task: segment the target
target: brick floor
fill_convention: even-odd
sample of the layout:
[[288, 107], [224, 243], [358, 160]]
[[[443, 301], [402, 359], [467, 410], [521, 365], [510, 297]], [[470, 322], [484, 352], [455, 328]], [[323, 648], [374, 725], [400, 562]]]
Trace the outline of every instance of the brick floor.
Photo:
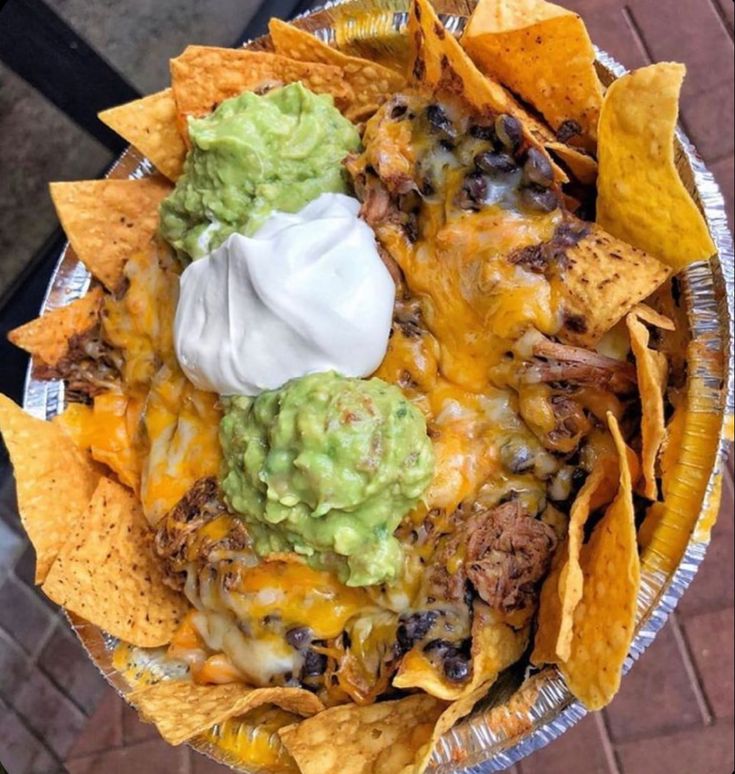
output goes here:
[[[723, 494], [723, 505], [705, 563], [672, 619], [640, 662], [624, 680], [620, 694], [605, 712], [584, 719], [578, 726], [513, 769], [512, 774], [729, 774], [733, 769], [733, 541], [732, 461]], [[0, 480], [0, 758], [10, 774], [69, 772], [73, 774], [152, 774], [160, 771], [172, 774], [216, 774], [227, 770], [186, 748], [169, 748], [104, 682], [65, 627], [56, 607], [32, 589], [34, 558], [19, 528], [11, 479]], [[733, 209], [733, 2], [724, 0], [562, 0], [585, 17], [593, 40], [628, 67], [642, 66], [658, 58], [685, 61], [689, 72], [682, 99], [682, 123], [722, 187], [732, 225]]]

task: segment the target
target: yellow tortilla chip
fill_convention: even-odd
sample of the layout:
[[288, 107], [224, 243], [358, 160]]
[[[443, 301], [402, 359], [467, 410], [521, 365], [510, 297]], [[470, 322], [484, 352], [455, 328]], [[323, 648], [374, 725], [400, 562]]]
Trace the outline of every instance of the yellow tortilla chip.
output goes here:
[[416, 694], [402, 699], [360, 706], [353, 704], [332, 707], [300, 723], [280, 730], [279, 735], [287, 750], [296, 761], [302, 774], [363, 774], [383, 772], [399, 772], [406, 766], [412, 765], [418, 754], [430, 740], [436, 723], [443, 710], [447, 707], [446, 703], [426, 694]]
[[[414, 0], [410, 10], [407, 33], [411, 49], [410, 72], [417, 85], [449, 99], [461, 100], [464, 106], [479, 116], [503, 113], [515, 116], [523, 125], [526, 141], [547, 155], [542, 143], [554, 139], [551, 133], [546, 134], [541, 123], [532, 118], [515, 101], [501, 85], [481, 73], [467, 55], [453, 35], [444, 28], [429, 0]], [[550, 159], [555, 171], [556, 178], [562, 182], [567, 178]]]
[[540, 595], [537, 631], [531, 660], [534, 664], [555, 663], [568, 659], [570, 655], [574, 612], [583, 594], [583, 575], [579, 559], [584, 537], [584, 528], [592, 508], [592, 500], [602, 488], [618, 477], [617, 462], [613, 459], [602, 459], [586, 479], [571, 508], [567, 539], [555, 558], [552, 570], [545, 580]]
[[362, 58], [347, 55], [324, 43], [306, 31], [273, 17], [269, 23], [269, 32], [277, 54], [304, 62], [313, 62], [336, 66], [342, 69], [345, 81], [351, 87], [353, 94], [350, 105], [345, 111], [346, 117], [355, 122], [366, 119], [384, 102], [394, 93], [401, 90], [405, 85], [405, 78], [393, 70]]
[[188, 116], [198, 117], [210, 113], [222, 101], [245, 92], [276, 85], [282, 85], [298, 81], [314, 92], [331, 94], [338, 108], [345, 109], [352, 99], [352, 90], [345, 81], [341, 68], [324, 64], [302, 62], [268, 52], [198, 46], [188, 46], [184, 52], [170, 62], [173, 93], [177, 106], [179, 130], [186, 137], [186, 120]]
[[594, 224], [584, 224], [578, 223], [581, 238], [574, 244], [564, 249], [566, 260], [559, 262], [550, 279], [552, 286], [562, 302], [563, 325], [558, 335], [563, 342], [592, 349], [602, 336], [624, 317], [629, 310], [648, 296], [669, 277], [670, 269], [650, 255], [615, 238]]
[[183, 679], [159, 682], [128, 694], [127, 698], [135, 705], [144, 720], [155, 724], [160, 734], [169, 744], [178, 745], [206, 731], [230, 718], [241, 715], [262, 705], [271, 704], [300, 715], [312, 715], [324, 709], [324, 705], [314, 694], [304, 689], [287, 687], [255, 688], [238, 683], [219, 685], [197, 685]]
[[716, 251], [705, 220], [680, 178], [675, 164], [674, 145], [679, 95], [686, 69], [678, 63], [659, 63], [632, 72], [615, 81], [608, 89], [604, 99], [599, 124], [597, 221], [610, 233], [654, 255], [678, 272], [693, 261], [709, 259]]
[[75, 335], [84, 333], [92, 328], [99, 322], [100, 310], [103, 299], [103, 290], [99, 287], [95, 287], [83, 297], [74, 301], [67, 305], [45, 313], [41, 316], [9, 332], [7, 337], [10, 341], [50, 367], [55, 367], [68, 352], [70, 339]]
[[580, 561], [583, 574], [583, 594], [574, 614], [572, 642], [569, 658], [559, 666], [571, 692], [591, 710], [600, 709], [609, 703], [619, 688], [622, 667], [629, 650], [634, 633], [637, 594], [640, 583], [640, 570], [632, 496], [632, 482], [626, 446], [613, 415], [608, 413], [608, 421], [618, 452], [620, 475], [620, 486], [617, 496], [594, 531], [589, 542], [582, 547]]
[[127, 260], [134, 251], [142, 249], [151, 241], [158, 228], [158, 205], [171, 190], [170, 184], [162, 177], [155, 176], [136, 180], [101, 180], [51, 183], [50, 192], [58, 217], [76, 255], [92, 273], [112, 292], [118, 290], [123, 279], [123, 269]]
[[144, 647], [156, 647], [169, 642], [188, 606], [187, 599], [164, 584], [162, 566], [153, 549], [153, 534], [145, 520], [137, 497], [126, 488], [102, 476], [84, 515], [76, 519], [73, 530], [50, 568], [42, 589], [51, 599], [111, 634], [132, 644]]
[[560, 136], [568, 136], [568, 142], [593, 150], [597, 135], [597, 126], [603, 93], [601, 84], [595, 70], [595, 52], [584, 23], [580, 16], [557, 5], [541, 0], [480, 0], [470, 18], [461, 40], [461, 44], [482, 72], [498, 80], [536, 108]]
[[186, 154], [186, 146], [178, 130], [176, 119], [176, 106], [171, 88], [161, 91], [131, 102], [100, 112], [97, 117], [105, 124], [130, 143], [154, 164], [159, 171], [174, 182], [181, 174]]
[[663, 327], [673, 331], [673, 324], [661, 315], [643, 307], [637, 307], [625, 317], [630, 337], [631, 346], [635, 359], [638, 385], [641, 403], [641, 430], [642, 446], [641, 455], [643, 483], [642, 494], [650, 500], [656, 500], [658, 496], [656, 477], [656, 460], [665, 436], [664, 398], [668, 374], [668, 363], [665, 355], [648, 347], [650, 336], [647, 326], [642, 323], [654, 320]]
[[453, 683], [444, 678], [424, 655], [419, 650], [411, 650], [405, 655], [393, 680], [393, 685], [400, 689], [418, 688], [433, 696], [448, 701], [454, 701], [469, 695], [481, 685], [490, 685], [501, 671], [517, 661], [525, 649], [528, 642], [528, 628], [514, 629], [484, 603], [478, 600], [474, 604], [474, 611], [472, 627], [472, 678], [464, 684]]
[[53, 562], [87, 507], [100, 477], [91, 463], [57, 425], [31, 417], [4, 395], [0, 395], [0, 433], [9, 453], [15, 474], [19, 512], [24, 527], [36, 552], [36, 583], [43, 582]]

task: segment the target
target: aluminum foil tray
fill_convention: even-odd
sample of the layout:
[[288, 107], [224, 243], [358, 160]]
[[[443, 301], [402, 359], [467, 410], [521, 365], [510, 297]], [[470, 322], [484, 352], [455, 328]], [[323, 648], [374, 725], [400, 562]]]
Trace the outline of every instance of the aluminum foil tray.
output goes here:
[[[719, 506], [723, 463], [733, 423], [733, 241], [728, 229], [724, 200], [711, 174], [684, 133], [677, 132], [677, 163], [680, 175], [704, 213], [719, 253], [711, 261], [692, 264], [681, 277], [682, 295], [687, 313], [692, 343], [688, 352], [688, 415], [678, 463], [677, 488], [668, 499], [663, 525], [642, 557], [642, 580], [637, 609], [637, 631], [624, 669], [626, 673], [655, 638], [703, 562]], [[569, 692], [555, 668], [547, 668], [533, 675], [511, 670], [500, 679], [476, 710], [441, 739], [433, 758], [431, 771], [438, 774], [502, 771], [562, 734], [587, 713]], [[331, 3], [297, 19], [297, 24], [345, 51], [377, 61], [407, 57], [406, 39], [402, 33], [407, 20], [408, 0], [353, 0], [342, 3]], [[68, 245], [64, 246], [41, 310], [55, 309], [85, 294], [91, 278]], [[108, 681], [124, 696], [130, 688], [124, 675], [113, 667], [112, 656], [116, 641], [104, 632], [72, 615], [69, 622]], [[64, 384], [36, 379], [32, 362], [26, 379], [24, 407], [39, 418], [51, 418], [64, 408]], [[437, 0], [435, 4], [448, 30], [460, 33], [474, 5], [472, 0]], [[152, 166], [131, 147], [123, 153], [108, 175], [112, 178], [136, 178], [151, 174]], [[256, 773], [240, 765], [216, 740], [216, 736], [194, 739], [191, 746], [238, 771]], [[625, 69], [602, 51], [598, 51], [598, 70], [605, 84], [625, 73]], [[167, 669], [156, 656], [140, 652], [137, 658], [155, 668]], [[254, 49], [269, 49], [268, 36], [247, 44]]]

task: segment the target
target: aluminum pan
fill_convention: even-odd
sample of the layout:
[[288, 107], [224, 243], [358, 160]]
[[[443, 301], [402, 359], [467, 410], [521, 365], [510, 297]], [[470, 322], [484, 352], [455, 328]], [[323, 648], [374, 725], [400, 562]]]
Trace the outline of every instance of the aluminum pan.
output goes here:
[[[691, 265], [682, 276], [683, 297], [693, 341], [699, 346], [689, 356], [690, 388], [689, 421], [679, 460], [689, 485], [681, 502], [666, 515], [681, 539], [656, 541], [643, 557], [636, 635], [623, 671], [627, 672], [653, 640], [693, 578], [704, 557], [719, 502], [721, 471], [733, 414], [733, 348], [732, 344], [733, 294], [733, 248], [724, 201], [715, 180], [683, 132], [677, 132], [677, 164], [683, 180], [704, 212], [719, 253], [710, 261]], [[572, 697], [555, 669], [546, 669], [525, 679], [511, 670], [472, 715], [442, 737], [432, 761], [436, 774], [502, 771], [560, 735], [586, 714], [584, 707]], [[332, 3], [299, 18], [298, 24], [344, 49], [377, 59], [400, 56], [405, 48], [400, 34], [406, 22], [407, 0], [358, 0], [344, 3]], [[63, 305], [86, 293], [91, 278], [67, 244], [62, 251], [42, 308], [43, 312]], [[107, 680], [124, 696], [130, 688], [123, 675], [111, 665], [115, 639], [75, 616], [69, 616], [70, 623]], [[51, 418], [64, 407], [64, 383], [37, 380], [31, 363], [27, 374], [24, 407], [39, 418]], [[137, 178], [151, 173], [151, 166], [133, 149], [126, 150], [107, 175], [113, 178]], [[460, 0], [446, 0], [435, 3], [448, 29], [459, 33], [474, 3]], [[247, 772], [213, 742], [199, 738], [191, 746], [238, 770]], [[598, 51], [599, 74], [607, 83], [626, 70], [602, 51]], [[268, 48], [267, 37], [251, 43], [253, 48]]]

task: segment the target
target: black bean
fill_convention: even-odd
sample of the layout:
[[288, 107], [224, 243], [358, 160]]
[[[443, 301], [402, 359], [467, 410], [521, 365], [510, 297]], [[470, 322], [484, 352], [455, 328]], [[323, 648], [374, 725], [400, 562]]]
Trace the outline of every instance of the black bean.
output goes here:
[[559, 202], [555, 193], [548, 189], [541, 189], [534, 187], [530, 187], [522, 190], [521, 196], [523, 203], [527, 208], [544, 212], [550, 212], [554, 210], [559, 206]]
[[427, 117], [433, 130], [446, 140], [454, 140], [457, 136], [457, 131], [445, 110], [440, 105], [430, 105], [427, 109]]
[[516, 167], [515, 159], [510, 155], [502, 152], [489, 152], [478, 153], [474, 160], [477, 167], [484, 172], [491, 174], [496, 173], [505, 173], [513, 171]]
[[294, 627], [288, 630], [285, 635], [285, 639], [290, 646], [297, 650], [300, 650], [310, 645], [313, 639], [313, 631], [308, 626], [301, 626], [297, 627]]
[[312, 650], [307, 650], [304, 655], [304, 663], [301, 672], [301, 678], [319, 676], [325, 672], [327, 665], [327, 658], [324, 654], [318, 653]]
[[473, 125], [469, 127], [468, 132], [472, 137], [494, 143], [496, 139], [495, 132], [492, 126], [488, 125]]
[[448, 680], [455, 682], [463, 682], [469, 678], [471, 671], [471, 666], [467, 657], [461, 654], [457, 654], [443, 660], [443, 671]]
[[487, 192], [487, 180], [481, 173], [473, 172], [468, 175], [465, 179], [459, 197], [458, 203], [461, 209], [480, 209], [482, 203]]
[[525, 181], [529, 182], [545, 188], [550, 187], [553, 183], [553, 170], [550, 162], [546, 155], [536, 148], [530, 148], [523, 168]]
[[505, 114], [500, 114], [495, 121], [495, 131], [499, 140], [506, 149], [512, 152], [516, 150], [521, 143], [523, 135], [521, 123], [515, 117]]
[[427, 634], [438, 617], [437, 611], [423, 611], [401, 617], [396, 636], [399, 644], [404, 651], [410, 649], [416, 641], [423, 639]]

